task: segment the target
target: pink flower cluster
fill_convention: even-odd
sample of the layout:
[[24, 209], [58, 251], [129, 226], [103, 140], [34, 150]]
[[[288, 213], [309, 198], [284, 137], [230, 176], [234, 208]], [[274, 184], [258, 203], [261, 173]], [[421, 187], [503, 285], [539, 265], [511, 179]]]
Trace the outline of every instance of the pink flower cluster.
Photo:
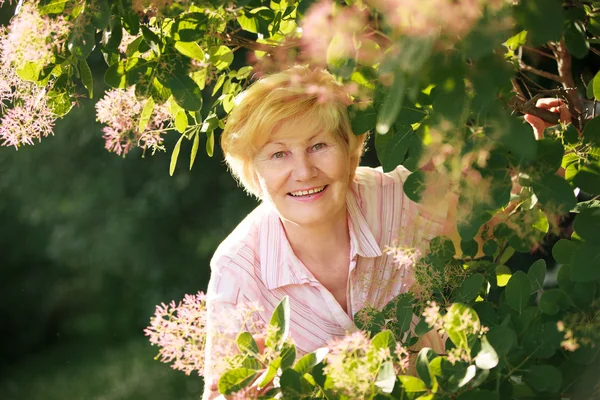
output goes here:
[[103, 130], [106, 149], [119, 155], [125, 156], [133, 147], [138, 146], [144, 150], [149, 149], [153, 151], [164, 150], [162, 133], [171, 117], [165, 105], [155, 105], [152, 114], [144, 131], [140, 131], [139, 123], [146, 100], [142, 103], [136, 98], [134, 86], [127, 89], [112, 89], [106, 92], [103, 98], [96, 103], [97, 120], [107, 125]]
[[[214, 326], [208, 327], [208, 308], [206, 294], [199, 292], [194, 295], [185, 295], [184, 299], [177, 303], [173, 300], [167, 305], [163, 303], [156, 306], [155, 315], [151, 317], [150, 324], [144, 331], [145, 335], [149, 337], [150, 342], [160, 348], [157, 358], [166, 363], [172, 363], [171, 368], [185, 372], [188, 375], [195, 371], [200, 375], [204, 374], [207, 363], [212, 373], [218, 376], [230, 368], [239, 367], [240, 360], [236, 359], [235, 338], [240, 331], [240, 327], [249, 329], [254, 333], [259, 329], [264, 329], [264, 324], [256, 322], [256, 312], [261, 309], [256, 305], [240, 303], [226, 313], [217, 316]], [[211, 360], [207, 361], [206, 356], [207, 339], [210, 335], [212, 342], [210, 346], [212, 353]]]
[[6, 35], [0, 43], [0, 50], [3, 64], [9, 64], [17, 68], [23, 67], [25, 63], [32, 63], [42, 66], [48, 65], [53, 60], [55, 51], [63, 46], [67, 39], [70, 31], [69, 24], [62, 16], [41, 16], [37, 8], [37, 1], [24, 1], [19, 12], [11, 21]]
[[302, 32], [301, 44], [305, 57], [314, 63], [326, 65], [328, 57], [333, 59], [354, 58], [357, 54], [356, 47], [361, 47], [361, 43], [368, 40], [366, 30], [368, 26], [368, 13], [356, 7], [341, 7], [335, 4], [330, 0], [321, 0], [309, 9], [301, 24]]
[[195, 295], [186, 295], [183, 300], [177, 304], [173, 301], [168, 305], [162, 304], [156, 306], [155, 316], [151, 318], [150, 326], [144, 330], [145, 335], [149, 337], [152, 344], [160, 347], [158, 356], [162, 362], [168, 363], [173, 362], [172, 368], [183, 371], [188, 375], [193, 371], [203, 371], [204, 365], [204, 351], [206, 331], [206, 296], [201, 292]]
[[[40, 140], [42, 136], [47, 136], [53, 133], [52, 129], [56, 118], [50, 107], [46, 93], [46, 88], [37, 86], [34, 82], [25, 82], [17, 76], [14, 69], [2, 59], [0, 66], [0, 136], [1, 146], [14, 146], [16, 150], [21, 145], [32, 145], [35, 140]], [[0, 28], [0, 44], [4, 41], [6, 37]]]
[[383, 15], [387, 22], [396, 32], [413, 36], [429, 36], [436, 35], [441, 32], [447, 37], [454, 37], [463, 35], [470, 30], [473, 25], [481, 16], [484, 1], [480, 0], [431, 0], [427, 1], [405, 0], [367, 0], [368, 4], [378, 9]]

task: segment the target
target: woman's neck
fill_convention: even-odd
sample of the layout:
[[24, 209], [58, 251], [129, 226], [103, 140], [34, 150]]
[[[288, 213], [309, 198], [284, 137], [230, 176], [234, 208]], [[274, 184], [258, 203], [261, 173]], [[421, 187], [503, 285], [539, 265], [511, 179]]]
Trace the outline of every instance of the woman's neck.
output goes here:
[[328, 266], [339, 264], [339, 260], [344, 260], [347, 267], [347, 261], [349, 261], [350, 241], [347, 216], [347, 210], [344, 208], [337, 217], [321, 225], [309, 226], [300, 226], [288, 221], [282, 220], [285, 231], [290, 244], [297, 257], [314, 273]]

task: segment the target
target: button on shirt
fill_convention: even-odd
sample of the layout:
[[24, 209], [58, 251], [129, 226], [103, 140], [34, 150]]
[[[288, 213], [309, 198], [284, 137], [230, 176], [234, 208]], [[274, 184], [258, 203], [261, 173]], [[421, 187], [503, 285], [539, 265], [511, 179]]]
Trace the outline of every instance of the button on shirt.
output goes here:
[[[291, 247], [278, 214], [271, 204], [263, 203], [247, 216], [219, 247], [211, 262], [212, 272], [207, 294], [208, 302], [208, 325], [214, 327], [219, 325], [218, 318], [226, 318], [227, 312], [239, 302], [257, 302], [261, 307], [258, 318], [268, 324], [272, 311], [285, 296], [289, 297], [291, 315], [290, 334], [300, 355], [316, 350], [331, 341], [357, 329], [352, 316], [363, 307], [382, 308], [397, 295], [407, 291], [412, 281], [412, 264], [404, 262], [401, 266], [386, 250], [388, 246], [414, 249], [421, 253], [428, 249], [429, 240], [441, 234], [445, 213], [429, 214], [404, 194], [403, 184], [410, 172], [401, 166], [386, 174], [379, 169], [359, 167], [346, 199], [348, 224], [351, 242], [346, 312], [327, 289], [322, 285], [296, 256]], [[211, 361], [216, 355], [212, 352], [213, 341], [209, 334], [207, 345], [205, 379], [211, 379]]]

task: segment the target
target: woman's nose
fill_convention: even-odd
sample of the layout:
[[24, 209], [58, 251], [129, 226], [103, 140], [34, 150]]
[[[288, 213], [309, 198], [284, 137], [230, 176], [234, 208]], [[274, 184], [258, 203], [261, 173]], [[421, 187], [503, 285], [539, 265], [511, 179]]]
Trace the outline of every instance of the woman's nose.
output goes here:
[[305, 181], [310, 179], [316, 176], [316, 167], [308, 155], [304, 154], [294, 157], [293, 176], [294, 179], [300, 181]]

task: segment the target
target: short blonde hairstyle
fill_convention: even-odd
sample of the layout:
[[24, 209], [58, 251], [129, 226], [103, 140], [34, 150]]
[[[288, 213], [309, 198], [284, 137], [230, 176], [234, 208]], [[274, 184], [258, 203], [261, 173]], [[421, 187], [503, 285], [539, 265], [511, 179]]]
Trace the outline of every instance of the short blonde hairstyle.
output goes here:
[[345, 147], [349, 156], [354, 163], [352, 172], [358, 166], [367, 134], [353, 135], [346, 106], [350, 104], [350, 98], [333, 76], [322, 69], [312, 70], [306, 67], [296, 66], [285, 71], [264, 77], [253, 84], [236, 98], [236, 104], [229, 116], [221, 138], [221, 145], [228, 165], [233, 175], [248, 192], [260, 198], [260, 188], [254, 166], [254, 158], [281, 123], [291, 121], [303, 124], [306, 128], [307, 135], [316, 131], [333, 132]]

